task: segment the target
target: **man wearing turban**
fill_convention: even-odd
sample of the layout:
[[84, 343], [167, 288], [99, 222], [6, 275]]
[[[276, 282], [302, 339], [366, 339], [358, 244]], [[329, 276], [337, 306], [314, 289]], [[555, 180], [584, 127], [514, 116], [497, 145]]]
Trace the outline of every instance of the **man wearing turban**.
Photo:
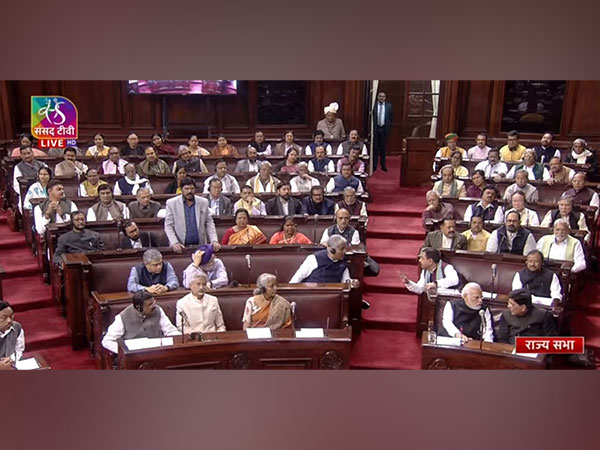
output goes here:
[[346, 135], [343, 123], [341, 119], [337, 118], [337, 112], [339, 108], [338, 103], [334, 102], [324, 107], [325, 118], [319, 121], [317, 125], [317, 130], [324, 131], [324, 140], [331, 140], [340, 141], [345, 139]]

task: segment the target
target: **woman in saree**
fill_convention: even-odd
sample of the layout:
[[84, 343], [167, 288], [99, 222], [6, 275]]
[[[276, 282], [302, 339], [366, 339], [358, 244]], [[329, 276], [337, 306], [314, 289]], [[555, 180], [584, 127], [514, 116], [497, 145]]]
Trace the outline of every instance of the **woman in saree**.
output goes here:
[[235, 214], [235, 219], [236, 225], [228, 229], [223, 236], [221, 243], [223, 245], [255, 245], [267, 243], [267, 238], [257, 226], [249, 225], [250, 216], [247, 210], [243, 209], [238, 209]]
[[243, 322], [243, 329], [252, 328], [269, 328], [273, 330], [284, 328], [290, 328], [292, 324], [291, 309], [290, 303], [285, 299], [277, 294], [277, 281], [275, 276], [271, 274], [265, 273], [259, 276], [256, 282], [257, 287], [254, 291], [254, 296], [247, 299], [242, 320]]
[[306, 236], [304, 234], [297, 231], [297, 225], [293, 216], [285, 216], [283, 222], [282, 226], [280, 231], [275, 233], [270, 239], [269, 244], [312, 244], [312, 241]]
[[235, 146], [229, 144], [227, 138], [223, 135], [219, 135], [217, 139], [217, 144], [211, 151], [211, 156], [221, 156], [219, 157], [228, 156], [240, 156]]

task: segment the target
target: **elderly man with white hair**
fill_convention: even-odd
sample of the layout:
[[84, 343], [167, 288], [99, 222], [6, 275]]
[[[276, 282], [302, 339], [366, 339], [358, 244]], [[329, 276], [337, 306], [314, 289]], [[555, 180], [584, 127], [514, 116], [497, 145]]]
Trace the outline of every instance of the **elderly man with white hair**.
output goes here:
[[316, 129], [323, 131], [325, 140], [345, 140], [346, 134], [342, 120], [336, 117], [339, 107], [338, 103], [333, 102], [323, 108], [325, 117], [317, 123]]
[[260, 164], [259, 173], [247, 180], [246, 184], [252, 187], [255, 194], [262, 193], [275, 193], [277, 190], [277, 186], [280, 182], [280, 180], [272, 176], [272, 172], [273, 168], [271, 163], [267, 161], [264, 161]]
[[162, 255], [157, 249], [152, 248], [145, 251], [143, 255], [143, 263], [136, 265], [131, 269], [127, 285], [127, 291], [133, 293], [145, 290], [151, 294], [161, 294], [179, 287], [178, 279], [172, 265], [168, 262], [164, 263]]
[[528, 182], [529, 178], [528, 172], [523, 169], [516, 171], [514, 178], [515, 182], [506, 188], [503, 198], [507, 201], [510, 200], [515, 192], [520, 191], [524, 194], [527, 202], [536, 203], [539, 201], [539, 193], [536, 187]]
[[458, 215], [456, 213], [452, 204], [442, 202], [442, 197], [436, 190], [431, 190], [426, 193], [427, 208], [423, 211], [422, 215], [423, 225], [428, 220], [432, 220], [435, 222], [439, 222], [447, 218], [452, 219], [458, 219]]
[[564, 196], [558, 202], [558, 208], [548, 211], [541, 222], [541, 227], [553, 227], [554, 223], [559, 219], [564, 219], [569, 222], [571, 230], [582, 230], [587, 232], [586, 239], [587, 240], [590, 234], [587, 225], [584, 214], [581, 212], [577, 212], [573, 211], [573, 202], [572, 197]]
[[596, 152], [587, 148], [587, 142], [583, 139], [579, 138], [574, 140], [571, 150], [565, 157], [565, 163], [573, 163], [579, 165], [589, 165], [590, 167], [588, 173], [592, 175], [596, 174], [597, 170]]
[[541, 251], [545, 259], [560, 260], [564, 260], [574, 262], [570, 272], [577, 273], [586, 269], [586, 262], [585, 257], [581, 243], [577, 238], [570, 236], [570, 226], [569, 221], [561, 218], [554, 222], [554, 234], [541, 237], [537, 244], [537, 249]]
[[192, 277], [189, 285], [191, 292], [179, 299], [176, 304], [176, 325], [179, 330], [186, 333], [222, 332], [226, 330], [222, 312], [219, 305], [217, 297], [206, 293], [209, 284], [207, 275], [203, 272], [199, 272]]
[[348, 264], [345, 258], [345, 253], [347, 245], [346, 239], [342, 236], [337, 234], [329, 237], [327, 241], [327, 248], [308, 255], [304, 261], [290, 280], [290, 283], [315, 282], [318, 283], [340, 283], [350, 279]]
[[529, 180], [542, 180], [547, 181], [550, 177], [550, 175], [547, 168], [540, 163], [536, 162], [536, 153], [534, 149], [526, 149], [523, 155], [523, 162], [514, 165], [507, 174], [507, 178], [514, 178], [517, 171], [522, 170], [526, 170], [528, 175]]
[[433, 190], [437, 191], [441, 196], [455, 198], [466, 197], [466, 189], [463, 181], [456, 179], [452, 165], [445, 165], [440, 171], [442, 179], [434, 183]]
[[[450, 337], [460, 338], [464, 342], [471, 340], [483, 340], [489, 342], [493, 342], [494, 337], [492, 316], [488, 307], [483, 304], [483, 293], [479, 284], [472, 282], [466, 284], [462, 290], [460, 299], [447, 301], [444, 307], [442, 320], [443, 330]], [[479, 334], [483, 331], [483, 335]]]
[[312, 186], [319, 186], [320, 184], [319, 180], [309, 175], [308, 164], [305, 162], [299, 162], [298, 165], [298, 175], [294, 177], [290, 180], [291, 188], [292, 193], [310, 193]]

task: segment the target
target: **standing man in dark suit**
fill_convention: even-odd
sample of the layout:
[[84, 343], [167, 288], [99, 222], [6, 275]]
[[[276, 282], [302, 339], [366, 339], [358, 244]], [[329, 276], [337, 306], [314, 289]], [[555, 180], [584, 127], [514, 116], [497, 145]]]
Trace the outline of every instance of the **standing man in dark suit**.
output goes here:
[[386, 149], [387, 139], [390, 133], [393, 117], [392, 104], [386, 102], [386, 94], [383, 92], [379, 92], [377, 96], [377, 101], [373, 110], [373, 129], [374, 133], [373, 150], [373, 170], [377, 170], [378, 160], [380, 160], [381, 168], [384, 172], [388, 171], [386, 164]]

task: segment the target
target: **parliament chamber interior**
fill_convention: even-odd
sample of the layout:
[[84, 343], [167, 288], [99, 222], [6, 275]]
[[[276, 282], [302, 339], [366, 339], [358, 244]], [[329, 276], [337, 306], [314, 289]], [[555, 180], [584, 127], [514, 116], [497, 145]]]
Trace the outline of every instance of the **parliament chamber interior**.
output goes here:
[[[600, 81], [454, 81], [450, 80], [366, 81], [119, 80], [113, 81], [53, 81], [0, 81], [0, 368], [61, 370], [220, 369], [574, 369], [596, 369], [600, 338], [600, 302], [598, 273], [598, 183], [597, 148], [600, 143]], [[59, 145], [61, 106], [64, 97], [76, 106], [77, 139]], [[33, 108], [32, 96], [48, 97], [47, 107]], [[568, 351], [581, 336], [586, 344], [577, 351]], [[46, 121], [34, 124], [36, 114]]]

